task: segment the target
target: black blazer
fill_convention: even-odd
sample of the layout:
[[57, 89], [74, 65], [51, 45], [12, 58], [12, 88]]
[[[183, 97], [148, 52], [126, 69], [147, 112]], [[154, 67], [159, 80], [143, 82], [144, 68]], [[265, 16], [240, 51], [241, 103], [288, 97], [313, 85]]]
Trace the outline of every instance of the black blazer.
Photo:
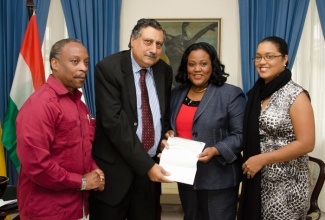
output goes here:
[[[107, 57], [98, 63], [95, 68], [95, 83], [96, 125], [95, 139], [92, 152], [97, 165], [104, 171], [106, 180], [104, 192], [93, 192], [92, 195], [110, 205], [116, 205], [121, 201], [128, 190], [132, 182], [135, 175], [142, 176], [146, 175], [149, 169], [153, 166], [155, 162], [144, 149], [142, 144], [136, 134], [138, 123], [136, 92], [131, 60], [131, 50], [117, 53]], [[172, 81], [172, 68], [160, 59], [156, 64], [152, 66], [154, 79], [160, 106], [161, 116], [162, 131], [161, 138], [168, 129], [168, 114], [167, 114]]]

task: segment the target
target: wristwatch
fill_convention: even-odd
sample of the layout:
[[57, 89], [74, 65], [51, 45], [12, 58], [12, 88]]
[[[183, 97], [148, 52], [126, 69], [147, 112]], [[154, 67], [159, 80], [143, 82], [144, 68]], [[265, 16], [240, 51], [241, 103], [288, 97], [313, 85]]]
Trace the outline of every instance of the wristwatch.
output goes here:
[[80, 189], [78, 190], [82, 190], [81, 191], [86, 189], [86, 179], [83, 175], [82, 180], [82, 184]]

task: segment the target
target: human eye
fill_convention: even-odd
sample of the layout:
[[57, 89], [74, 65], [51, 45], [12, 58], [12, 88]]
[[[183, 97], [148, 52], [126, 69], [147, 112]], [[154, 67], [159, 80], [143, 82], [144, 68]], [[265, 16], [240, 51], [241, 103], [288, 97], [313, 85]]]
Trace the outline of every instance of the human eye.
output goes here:
[[273, 60], [275, 56], [273, 55], [266, 55], [265, 58], [267, 60]]
[[158, 42], [157, 41], [156, 46], [158, 49], [162, 48], [163, 44], [164, 43]]
[[202, 62], [201, 65], [203, 67], [207, 66], [208, 64], [206, 62]]
[[72, 59], [71, 62], [71, 63], [75, 64], [75, 65], [79, 63], [80, 62], [76, 59]]
[[145, 45], [149, 45], [153, 42], [151, 40], [144, 40]]
[[195, 65], [195, 63], [188, 63], [189, 68], [190, 67], [194, 67]]
[[256, 61], [261, 61], [262, 57], [263, 56], [257, 55], [254, 57], [255, 62]]

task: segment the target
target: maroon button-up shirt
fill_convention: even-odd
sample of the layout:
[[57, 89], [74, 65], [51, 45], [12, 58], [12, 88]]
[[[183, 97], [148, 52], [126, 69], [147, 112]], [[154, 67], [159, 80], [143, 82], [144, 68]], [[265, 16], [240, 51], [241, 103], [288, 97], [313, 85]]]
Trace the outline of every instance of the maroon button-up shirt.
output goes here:
[[81, 185], [82, 175], [98, 167], [97, 166], [91, 156], [91, 150], [94, 133], [95, 121], [91, 119], [89, 111], [85, 104], [81, 100], [82, 93], [77, 90], [73, 93], [69, 92], [64, 86], [51, 75], [47, 82], [27, 100], [19, 112], [16, 122], [17, 136], [17, 153], [21, 163], [18, 185], [18, 205], [22, 219], [45, 219], [49, 220], [68, 219], [75, 220], [83, 217], [83, 204], [84, 202], [86, 214], [88, 214], [88, 192], [77, 190]]

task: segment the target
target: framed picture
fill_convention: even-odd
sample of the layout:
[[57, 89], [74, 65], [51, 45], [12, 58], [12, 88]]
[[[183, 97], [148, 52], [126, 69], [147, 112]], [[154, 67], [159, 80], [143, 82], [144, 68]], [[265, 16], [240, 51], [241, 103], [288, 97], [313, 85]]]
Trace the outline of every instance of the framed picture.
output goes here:
[[162, 26], [166, 33], [166, 40], [164, 44], [163, 50], [162, 59], [171, 65], [174, 73], [173, 82], [173, 87], [176, 86], [175, 77], [177, 73], [178, 68], [180, 64], [181, 58], [186, 48], [190, 45], [197, 42], [206, 42], [214, 46], [218, 54], [220, 60], [221, 42], [221, 18], [216, 19], [156, 19]]

